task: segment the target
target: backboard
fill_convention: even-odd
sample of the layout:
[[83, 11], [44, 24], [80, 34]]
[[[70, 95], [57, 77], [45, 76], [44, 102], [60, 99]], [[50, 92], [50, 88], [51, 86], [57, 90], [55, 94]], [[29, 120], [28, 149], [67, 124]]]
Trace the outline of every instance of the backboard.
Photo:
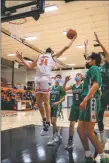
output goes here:
[[23, 1], [15, 0], [17, 1], [9, 0], [2, 0], [1, 2], [2, 6], [1, 4], [2, 12], [2, 20], [1, 18], [2, 23], [5, 22], [11, 21], [13, 20], [20, 19], [26, 17], [33, 17], [36, 21], [39, 18], [40, 14], [44, 13], [45, 7], [45, 0], [35, 0], [27, 1]]

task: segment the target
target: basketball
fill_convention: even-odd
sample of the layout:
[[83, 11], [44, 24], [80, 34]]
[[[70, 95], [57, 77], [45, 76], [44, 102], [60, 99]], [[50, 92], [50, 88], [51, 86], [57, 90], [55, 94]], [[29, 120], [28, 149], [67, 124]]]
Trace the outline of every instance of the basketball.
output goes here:
[[67, 33], [67, 38], [69, 39], [73, 39], [74, 36], [77, 36], [77, 32], [75, 30], [71, 29], [69, 29]]

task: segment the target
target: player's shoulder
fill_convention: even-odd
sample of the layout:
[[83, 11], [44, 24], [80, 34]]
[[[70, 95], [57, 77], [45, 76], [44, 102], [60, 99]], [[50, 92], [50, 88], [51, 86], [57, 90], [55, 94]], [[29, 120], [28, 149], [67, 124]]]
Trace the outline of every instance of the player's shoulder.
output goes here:
[[99, 71], [99, 67], [97, 66], [93, 66], [88, 70], [93, 71]]

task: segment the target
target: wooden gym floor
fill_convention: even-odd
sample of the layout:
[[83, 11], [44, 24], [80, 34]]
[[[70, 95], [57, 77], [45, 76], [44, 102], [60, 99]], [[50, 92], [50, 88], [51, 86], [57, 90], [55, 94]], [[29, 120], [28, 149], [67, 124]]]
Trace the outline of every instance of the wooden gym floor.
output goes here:
[[[84, 161], [84, 151], [78, 136], [77, 131], [76, 133], [77, 123], [75, 127], [74, 142], [74, 150], [69, 152], [64, 149], [67, 142], [68, 136], [68, 131], [69, 123], [68, 119], [69, 113], [69, 109], [63, 109], [64, 115], [64, 121], [60, 120], [58, 120], [58, 125], [63, 128], [62, 129], [62, 134], [63, 138], [61, 142], [60, 142], [54, 147], [48, 147], [47, 144], [52, 134], [52, 130], [50, 130], [49, 136], [45, 137], [40, 137], [40, 132], [42, 128], [41, 124], [41, 117], [39, 111], [15, 112], [9, 113], [8, 115], [8, 111], [2, 111], [2, 115], [3, 115], [2, 119], [1, 128], [2, 131], [1, 136], [1, 141], [2, 145], [1, 152], [2, 163], [83, 163]], [[105, 127], [105, 132], [107, 139], [108, 137], [108, 141], [106, 144], [105, 149], [107, 157], [109, 157], [109, 117], [106, 116], [104, 119]], [[94, 151], [94, 150], [91, 144], [90, 146], [92, 151]], [[5, 112], [8, 116], [4, 116]], [[98, 161], [99, 163], [99, 159], [98, 157]], [[97, 130], [97, 125], [96, 128]]]

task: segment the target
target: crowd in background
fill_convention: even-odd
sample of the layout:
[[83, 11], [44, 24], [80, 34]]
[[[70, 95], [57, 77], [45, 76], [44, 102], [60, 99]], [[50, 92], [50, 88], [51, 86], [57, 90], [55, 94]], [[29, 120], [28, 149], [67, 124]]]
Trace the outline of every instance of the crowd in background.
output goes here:
[[1, 89], [1, 107], [2, 111], [4, 109], [8, 109], [12, 110], [15, 109], [16, 111], [17, 107], [17, 101], [22, 100], [30, 100], [32, 105], [33, 108], [36, 100], [35, 99], [35, 97], [34, 92], [29, 90], [29, 89], [24, 90], [22, 91], [14, 89], [6, 89], [8, 90]]

